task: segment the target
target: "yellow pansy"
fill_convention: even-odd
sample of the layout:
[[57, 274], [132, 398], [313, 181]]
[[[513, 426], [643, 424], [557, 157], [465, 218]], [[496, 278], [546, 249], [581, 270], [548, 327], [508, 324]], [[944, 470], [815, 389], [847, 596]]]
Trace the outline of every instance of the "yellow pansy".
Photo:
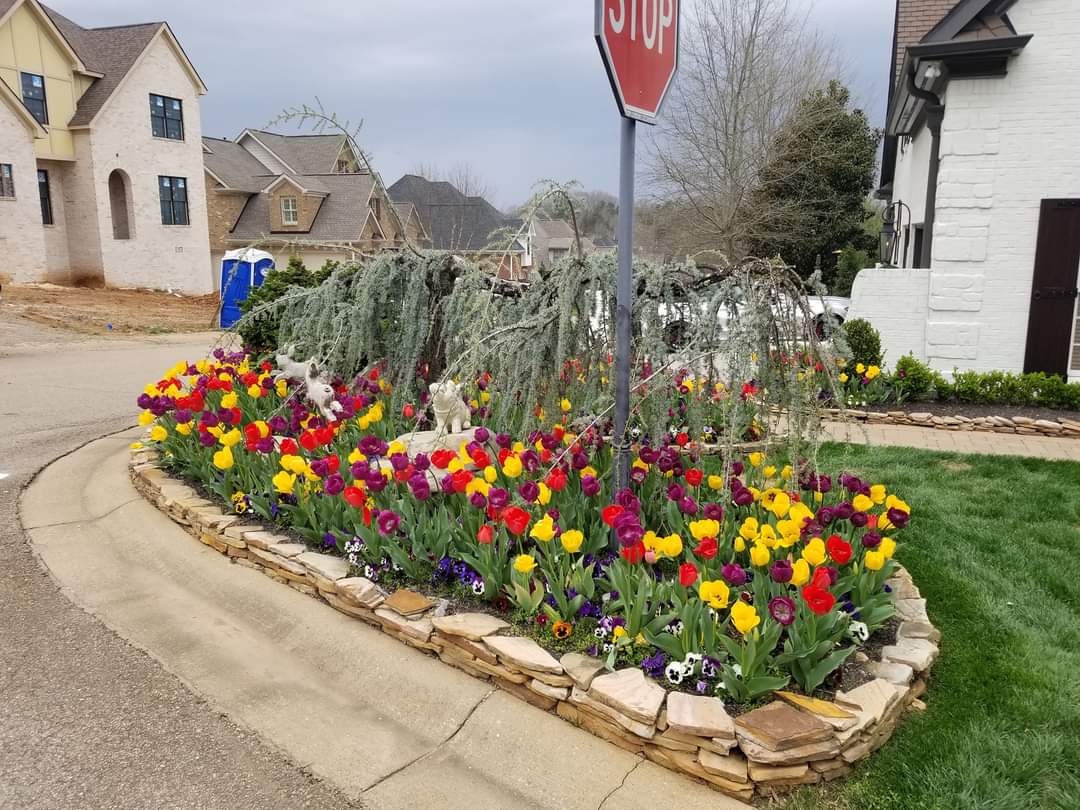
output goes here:
[[745, 636], [755, 628], [760, 623], [761, 619], [754, 607], [741, 600], [737, 600], [731, 609], [730, 615], [732, 623], [739, 632]]
[[508, 455], [502, 465], [502, 473], [509, 478], [517, 478], [523, 473], [523, 467], [521, 461], [516, 455]]
[[154, 421], [155, 417], [153, 413], [149, 411], [143, 411], [139, 414], [138, 421], [139, 426], [146, 426], [150, 424]]
[[287, 494], [292, 494], [296, 481], [296, 475], [282, 470], [277, 473], [272, 479], [273, 486], [278, 493]]
[[238, 395], [234, 392], [229, 392], [222, 396], [221, 404], [222, 408], [230, 409], [236, 407], [238, 403]]
[[166, 440], [169, 434], [166, 428], [161, 425], [156, 425], [151, 429], [149, 438], [153, 441], [158, 442]]
[[699, 541], [706, 537], [718, 537], [720, 530], [720, 523], [714, 519], [703, 519], [701, 520], [692, 521], [689, 525], [690, 532], [694, 539]]
[[551, 515], [545, 515], [543, 518], [535, 523], [529, 532], [529, 536], [541, 542], [546, 543], [550, 541], [554, 536], [554, 523]]
[[873, 507], [874, 503], [869, 497], [860, 493], [854, 496], [852, 500], [852, 505], [856, 511], [863, 512], [869, 511]]
[[706, 581], [702, 581], [699, 588], [699, 597], [711, 607], [715, 609], [722, 609], [728, 606], [730, 595], [730, 590], [727, 584], [722, 580], [710, 580]]
[[584, 538], [583, 533], [579, 530], [569, 530], [563, 532], [560, 536], [560, 542], [564, 550], [570, 553], [575, 553], [579, 551], [582, 545]]
[[802, 552], [802, 558], [811, 565], [817, 566], [824, 563], [826, 556], [826, 548], [822, 538], [813, 538], [804, 548]]
[[884, 565], [886, 558], [881, 549], [877, 550], [867, 551], [864, 557], [864, 564], [867, 569], [873, 571], [879, 571]]
[[683, 548], [683, 544], [680, 535], [673, 533], [659, 539], [659, 546], [658, 550], [666, 557], [671, 558], [677, 558], [682, 554]]
[[517, 572], [525, 574], [531, 572], [536, 566], [535, 558], [531, 555], [527, 554], [521, 554], [516, 557], [513, 564], [514, 568]]
[[752, 452], [747, 456], [748, 460], [752, 466], [757, 467], [761, 466], [765, 458], [764, 454], [761, 452]]
[[612, 631], [613, 638], [617, 640], [628, 634], [624, 626], [620, 625], [616, 625]]
[[769, 548], [761, 543], [757, 543], [750, 549], [750, 558], [753, 565], [760, 567], [767, 565], [771, 559]]
[[793, 575], [791, 580], [791, 584], [798, 587], [809, 581], [811, 575], [810, 571], [810, 567], [806, 560], [800, 559], [794, 562], [793, 567]]
[[213, 463], [216, 468], [223, 470], [229, 470], [234, 464], [234, 459], [230, 446], [226, 446], [213, 454]]

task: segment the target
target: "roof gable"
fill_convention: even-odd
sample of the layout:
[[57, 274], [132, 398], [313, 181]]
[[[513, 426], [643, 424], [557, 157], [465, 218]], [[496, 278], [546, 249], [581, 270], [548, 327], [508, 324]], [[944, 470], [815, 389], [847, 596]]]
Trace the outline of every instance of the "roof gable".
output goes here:
[[509, 221], [492, 205], [481, 197], [468, 197], [447, 181], [434, 181], [408, 173], [386, 190], [392, 201], [412, 203], [432, 242], [433, 248], [440, 250], [479, 251], [488, 249], [490, 234], [508, 225]]
[[6, 21], [16, 10], [20, 6], [26, 6], [42, 25], [48, 30], [52, 37], [69, 58], [77, 72], [94, 75], [99, 75], [85, 64], [83, 58], [77, 51], [62, 29], [58, 26], [53, 18], [51, 10], [34, 0], [0, 0], [0, 23]]

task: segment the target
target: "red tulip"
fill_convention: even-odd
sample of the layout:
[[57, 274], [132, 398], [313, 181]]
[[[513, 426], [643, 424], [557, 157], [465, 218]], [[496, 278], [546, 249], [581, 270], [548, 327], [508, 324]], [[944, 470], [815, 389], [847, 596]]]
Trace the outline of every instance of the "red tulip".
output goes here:
[[679, 432], [675, 438], [675, 443], [680, 447], [685, 447], [689, 442], [689, 435], [685, 432]]
[[531, 516], [529, 512], [517, 506], [513, 506], [503, 510], [501, 517], [503, 522], [511, 532], [517, 536], [521, 536], [526, 530], [531, 519]]
[[852, 556], [852, 546], [839, 536], [834, 534], [829, 537], [826, 543], [826, 548], [832, 560], [839, 565], [843, 565], [849, 562]]
[[477, 532], [477, 539], [480, 544], [492, 544], [494, 537], [494, 531], [492, 525], [484, 523]]
[[491, 465], [490, 457], [488, 454], [483, 448], [477, 447], [470, 454], [470, 458], [477, 469], [484, 469]]
[[314, 433], [317, 440], [320, 445], [325, 445], [330, 443], [333, 441], [335, 432], [333, 427], [320, 427], [315, 430]]
[[561, 467], [555, 467], [544, 481], [552, 491], [559, 492], [563, 490], [566, 486], [568, 481], [567, 475]]
[[432, 453], [430, 458], [432, 465], [439, 469], [447, 469], [451, 461], [455, 458], [457, 454], [450, 450], [446, 449], [438, 449]]
[[464, 493], [468, 485], [472, 480], [472, 474], [465, 470], [460, 470], [452, 474], [453, 488], [456, 493]]
[[314, 431], [306, 431], [300, 435], [299, 443], [304, 449], [310, 452], [315, 450], [319, 444]]
[[681, 585], [688, 588], [698, 579], [698, 569], [691, 563], [685, 563], [679, 566], [679, 580]]
[[624, 507], [614, 504], [603, 508], [601, 514], [603, 522], [610, 527], [613, 527], [615, 519], [624, 511]]
[[646, 552], [646, 548], [643, 542], [639, 541], [637, 545], [629, 547], [625, 547], [620, 550], [621, 556], [628, 562], [632, 564], [636, 564], [641, 562]]
[[718, 553], [718, 544], [716, 538], [710, 537], [704, 537], [693, 550], [693, 554], [698, 557], [704, 559], [712, 559], [716, 557]]
[[832, 579], [828, 568], [824, 567], [818, 567], [813, 573], [810, 584], [814, 586], [825, 590], [829, 590], [832, 584]]
[[343, 491], [342, 495], [345, 501], [351, 506], [358, 509], [363, 507], [366, 501], [364, 490], [356, 486], [348, 486]]
[[295, 440], [291, 438], [286, 438], [281, 441], [279, 449], [282, 455], [296, 455], [299, 450], [298, 446]]
[[406, 403], [403, 407], [402, 414], [405, 419], [412, 419], [415, 415], [415, 409], [412, 403]]
[[686, 471], [685, 476], [687, 483], [695, 487], [699, 486], [702, 482], [704, 476], [702, 471], [696, 468], [692, 468]]
[[804, 600], [812, 612], [816, 615], [825, 615], [832, 609], [835, 604], [836, 600], [832, 593], [812, 583], [803, 586], [802, 595]]

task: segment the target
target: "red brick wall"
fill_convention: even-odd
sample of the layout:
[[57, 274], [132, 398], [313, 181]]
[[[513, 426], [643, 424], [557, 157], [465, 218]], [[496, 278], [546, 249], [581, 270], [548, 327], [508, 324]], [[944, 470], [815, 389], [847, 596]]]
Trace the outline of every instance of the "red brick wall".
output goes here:
[[949, 11], [958, 4], [959, 0], [898, 0], [895, 39], [895, 70], [894, 81], [899, 78], [907, 48], [917, 43], [944, 18]]

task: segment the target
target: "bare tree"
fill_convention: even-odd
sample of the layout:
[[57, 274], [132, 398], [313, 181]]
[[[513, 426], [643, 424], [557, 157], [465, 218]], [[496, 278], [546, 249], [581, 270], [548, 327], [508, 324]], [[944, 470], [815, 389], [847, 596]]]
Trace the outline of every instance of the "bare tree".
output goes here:
[[412, 169], [412, 173], [431, 181], [443, 181], [448, 182], [468, 197], [481, 197], [486, 198], [494, 193], [493, 187], [485, 181], [469, 162], [459, 162], [450, 168], [445, 170], [433, 163], [421, 162]]
[[832, 47], [808, 24], [808, 12], [797, 10], [794, 0], [694, 0], [684, 21], [678, 80], [651, 143], [648, 177], [657, 198], [677, 204], [663, 210], [684, 220], [669, 230], [678, 234], [680, 250], [721, 249], [733, 260], [740, 258], [756, 239], [755, 224], [763, 218], [755, 208], [754, 192], [778, 131], [809, 91], [823, 86], [838, 67]]

